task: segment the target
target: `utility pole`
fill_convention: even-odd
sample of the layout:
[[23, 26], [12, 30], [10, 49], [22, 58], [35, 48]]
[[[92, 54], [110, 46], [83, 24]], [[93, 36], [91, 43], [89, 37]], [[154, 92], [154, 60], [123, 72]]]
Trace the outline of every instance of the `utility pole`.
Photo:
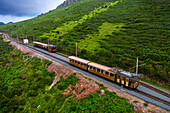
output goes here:
[[138, 76], [138, 58], [137, 56], [136, 68], [136, 76]]
[[24, 38], [23, 32], [22, 31], [22, 41]]
[[77, 56], [77, 41], [76, 43], [76, 58]]
[[48, 50], [49, 48], [49, 36], [48, 38]]
[[18, 44], [19, 42], [19, 38], [17, 34]]

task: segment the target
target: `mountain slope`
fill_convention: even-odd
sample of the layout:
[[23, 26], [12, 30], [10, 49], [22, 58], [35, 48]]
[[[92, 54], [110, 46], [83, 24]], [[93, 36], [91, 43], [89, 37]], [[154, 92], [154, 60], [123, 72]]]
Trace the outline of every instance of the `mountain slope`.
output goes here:
[[12, 31], [13, 35], [19, 34], [21, 36], [22, 34], [26, 35], [31, 38], [35, 35], [37, 41], [39, 41], [47, 43], [47, 37], [50, 37], [50, 43], [55, 44], [58, 48], [59, 51], [65, 53], [69, 55], [75, 55], [75, 43], [78, 42], [78, 56], [102, 64], [112, 67], [115, 66], [122, 68], [128, 71], [135, 72], [135, 68], [134, 68], [137, 55], [140, 61], [139, 72], [147, 76], [140, 76], [145, 79], [150, 79], [170, 87], [170, 81], [169, 83], [170, 73], [170, 39], [168, 38], [170, 34], [170, 27], [169, 20], [170, 16], [168, 14], [170, 5], [168, 0], [122, 0], [118, 1], [114, 0], [81, 0], [80, 2], [76, 2], [56, 10], [40, 17], [22, 22], [9, 25], [1, 26], [0, 31]]
[[6, 25], [2, 22], [0, 22], [0, 26], [2, 25]]

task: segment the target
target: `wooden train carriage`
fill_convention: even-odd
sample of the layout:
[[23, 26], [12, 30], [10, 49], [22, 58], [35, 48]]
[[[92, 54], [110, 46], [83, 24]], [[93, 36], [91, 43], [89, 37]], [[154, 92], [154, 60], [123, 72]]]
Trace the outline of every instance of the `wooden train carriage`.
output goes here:
[[39, 42], [33, 42], [34, 46], [34, 47], [38, 47], [48, 50], [48, 44], [46, 44]]
[[103, 77], [109, 79], [113, 81], [115, 81], [115, 74], [117, 71], [112, 69], [112, 68], [105, 66], [92, 62], [88, 63], [88, 71], [94, 73]]
[[126, 72], [120, 72], [116, 73], [116, 75], [117, 83], [121, 84], [127, 87], [134, 89], [138, 87], [139, 83], [138, 81], [139, 77], [138, 76], [134, 76], [132, 73]]
[[68, 59], [69, 57], [69, 63], [76, 66], [85, 70], [87, 70], [88, 66], [88, 64], [90, 61], [83, 59], [73, 56], [69, 56]]
[[46, 50], [49, 50], [49, 52], [56, 52], [57, 50], [56, 46], [55, 45], [51, 45], [50, 43], [50, 45], [39, 42], [33, 42], [34, 46], [34, 47], [38, 47], [42, 48]]

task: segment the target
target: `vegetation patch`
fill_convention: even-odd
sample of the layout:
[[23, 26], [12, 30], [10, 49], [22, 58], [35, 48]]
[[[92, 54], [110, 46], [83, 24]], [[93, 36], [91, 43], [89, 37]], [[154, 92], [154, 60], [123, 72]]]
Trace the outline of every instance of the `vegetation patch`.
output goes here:
[[51, 40], [56, 39], [58, 40], [62, 38], [61, 37], [65, 34], [66, 34], [70, 31], [75, 27], [78, 25], [82, 24], [84, 22], [88, 19], [91, 19], [93, 17], [98, 16], [98, 14], [108, 10], [109, 8], [110, 7], [117, 4], [119, 1], [117, 1], [113, 3], [111, 2], [107, 3], [107, 4], [102, 6], [98, 8], [94, 8], [96, 9], [94, 10], [87, 15], [85, 15], [82, 17], [81, 18], [81, 19], [74, 21], [69, 21], [65, 23], [62, 23], [64, 24], [60, 27], [58, 27], [54, 30], [50, 31], [50, 33], [45, 33], [41, 36], [39, 37], [49, 37], [49, 35]]
[[83, 50], [83, 49], [88, 51], [89, 52], [93, 52], [102, 46], [99, 44], [104, 41], [102, 40], [108, 40], [110, 35], [114, 32], [117, 32], [121, 30], [123, 25], [125, 24], [120, 24], [106, 23], [108, 22], [104, 23], [103, 22], [102, 26], [99, 27], [99, 33], [95, 34], [88, 34], [86, 38], [81, 40], [80, 39], [78, 45], [79, 49]]

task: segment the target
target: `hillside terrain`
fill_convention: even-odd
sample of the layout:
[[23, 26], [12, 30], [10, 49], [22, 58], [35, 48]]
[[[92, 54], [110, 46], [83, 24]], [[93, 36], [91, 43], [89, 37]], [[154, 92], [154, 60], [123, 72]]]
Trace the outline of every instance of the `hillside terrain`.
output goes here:
[[[0, 112], [4, 113], [9, 112], [58, 112], [78, 112], [76, 113], [85, 112], [133, 112], [133, 105], [128, 103], [128, 100], [120, 97], [113, 92], [108, 91], [103, 85], [88, 79], [88, 78], [82, 81], [82, 75], [78, 78], [76, 74], [60, 76], [60, 79], [50, 90], [49, 87], [53, 82], [54, 78], [57, 75], [53, 72], [47, 71], [47, 68], [52, 62], [45, 59], [41, 59], [36, 57], [32, 57], [25, 53], [21, 53], [19, 50], [15, 50], [10, 46], [8, 42], [4, 42], [0, 34], [0, 55], [1, 53], [0, 60]], [[84, 81], [94, 82], [92, 88], [97, 85], [98, 89], [82, 98], [75, 98], [79, 95], [92, 87], [89, 87], [81, 89], [82, 83], [83, 81], [87, 84], [84, 86], [90, 86]]]
[[50, 39], [50, 43], [57, 45], [58, 51], [70, 55], [75, 55], [76, 41], [78, 44], [78, 56], [98, 63], [112, 67], [118, 67], [131, 72], [135, 72], [135, 68], [136, 57], [139, 57], [139, 73], [142, 73], [141, 79], [148, 80], [170, 88], [170, 43], [170, 25], [169, 21], [170, 15], [168, 15], [170, 5], [168, 0], [82, 0], [80, 1], [74, 2], [59, 8], [42, 16], [32, 19], [17, 23], [6, 25], [0, 27], [0, 31], [4, 31], [12, 33], [15, 38], [18, 33], [19, 37], [24, 37], [27, 35], [32, 41], [33, 37], [37, 41], [47, 43], [48, 36]]

